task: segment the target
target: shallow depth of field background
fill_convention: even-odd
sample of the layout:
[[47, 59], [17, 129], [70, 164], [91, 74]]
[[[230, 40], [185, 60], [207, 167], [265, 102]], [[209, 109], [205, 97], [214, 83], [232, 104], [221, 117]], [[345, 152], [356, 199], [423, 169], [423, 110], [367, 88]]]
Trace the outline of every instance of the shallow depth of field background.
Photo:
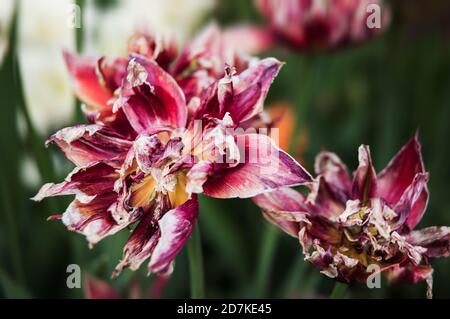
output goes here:
[[[280, 47], [264, 54], [286, 62], [270, 91], [266, 106], [281, 100], [294, 105], [301, 138], [293, 138], [293, 154], [312, 172], [314, 155], [323, 148], [336, 151], [353, 171], [357, 164], [357, 148], [362, 143], [370, 145], [376, 168], [380, 170], [418, 128], [426, 167], [430, 173], [430, 204], [420, 227], [435, 225], [450, 225], [450, 147], [450, 5], [447, 0], [390, 0], [394, 20], [384, 35], [361, 46], [328, 53], [299, 54]], [[48, 199], [39, 204], [29, 200], [43, 182], [62, 180], [72, 167], [54, 147], [44, 148], [45, 138], [56, 130], [79, 121], [80, 115], [68, 84], [68, 79], [58, 52], [63, 47], [75, 49], [76, 31], [66, 29], [64, 24], [45, 27], [46, 20], [54, 19], [55, 9], [26, 10], [42, 1], [22, 1], [22, 9], [28, 20], [19, 22], [23, 34], [9, 47], [18, 47], [18, 61], [7, 55], [0, 68], [1, 203], [0, 210], [0, 297], [83, 297], [83, 289], [66, 288], [67, 264], [79, 264], [83, 274], [107, 280], [122, 254], [122, 248], [129, 234], [125, 231], [104, 240], [90, 251], [82, 235], [67, 232], [59, 221], [46, 222], [48, 215], [62, 212], [71, 198]], [[202, 198], [200, 218], [207, 297], [265, 297], [314, 298], [327, 297], [335, 283], [304, 262], [298, 242], [268, 225], [250, 200], [217, 200]], [[182, 42], [212, 19], [223, 25], [263, 21], [251, 1], [225, 0], [215, 4], [210, 1], [170, 1], [172, 8], [164, 8], [166, 17], [162, 21], [167, 31], [172, 25]], [[89, 0], [91, 11], [102, 14], [82, 28], [84, 43], [78, 38], [78, 48], [93, 52], [114, 52], [123, 45], [120, 30], [132, 30], [136, 21], [123, 12], [131, 9], [117, 1], [97, 1], [95, 9]], [[381, 290], [353, 286], [347, 293], [348, 298], [424, 298], [425, 283], [414, 286], [389, 286], [383, 280]], [[189, 296], [189, 279], [187, 257], [184, 250], [176, 260], [175, 270], [162, 296], [170, 298]], [[450, 297], [450, 259], [434, 261], [434, 295], [438, 298]], [[155, 278], [146, 276], [145, 263], [138, 272], [126, 271], [110, 283], [125, 294], [130, 282], [139, 282], [145, 291]], [[144, 6], [140, 10], [154, 10], [145, 16], [161, 18], [155, 8]], [[5, 25], [0, 23], [1, 41], [5, 40]], [[270, 256], [270, 245], [276, 245], [275, 253]], [[23, 90], [16, 84], [21, 77]], [[88, 25], [97, 31], [87, 30]]]

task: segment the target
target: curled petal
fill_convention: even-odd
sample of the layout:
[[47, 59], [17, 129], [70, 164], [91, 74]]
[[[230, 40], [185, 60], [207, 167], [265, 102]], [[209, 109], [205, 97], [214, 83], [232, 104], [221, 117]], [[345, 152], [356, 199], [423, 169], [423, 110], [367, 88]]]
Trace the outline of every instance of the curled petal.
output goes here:
[[114, 271], [113, 276], [117, 276], [121, 272], [123, 268], [128, 267], [132, 270], [137, 270], [144, 261], [150, 258], [148, 269], [152, 273], [169, 274], [172, 269], [171, 265], [177, 254], [181, 249], [191, 233], [198, 214], [198, 201], [196, 196], [182, 205], [165, 213], [158, 222], [154, 222], [158, 214], [158, 210], [153, 211], [154, 208], [145, 212], [138, 225], [133, 232], [124, 248], [124, 254], [123, 258]]
[[401, 215], [398, 223], [401, 227], [406, 221], [406, 226], [410, 229], [412, 229], [418, 224], [422, 217], [425, 211], [426, 207], [428, 203], [428, 191], [427, 187], [428, 175], [426, 172], [425, 174], [419, 173], [414, 178], [412, 182], [405, 191], [395, 206], [394, 211]]
[[277, 226], [288, 234], [297, 238], [300, 228], [299, 222], [308, 222], [307, 217], [308, 207], [304, 204], [305, 200], [305, 196], [302, 194], [292, 189], [286, 188], [281, 188], [272, 192], [261, 194], [251, 199], [262, 209], [265, 219]]
[[113, 93], [109, 89], [102, 85], [96, 70], [97, 61], [94, 59], [77, 56], [66, 51], [63, 52], [65, 61], [72, 79], [74, 88], [76, 94], [83, 102], [100, 110], [107, 107], [109, 100], [113, 97]]
[[189, 200], [182, 205], [167, 212], [159, 221], [160, 236], [158, 242], [153, 251], [148, 267], [150, 273], [161, 273], [166, 274], [171, 272], [171, 266], [173, 261], [184, 245], [191, 233], [195, 224], [198, 214], [198, 198], [194, 195], [191, 200]]
[[97, 194], [107, 193], [113, 189], [115, 180], [118, 176], [115, 168], [103, 162], [93, 163], [84, 167], [77, 167], [67, 177], [64, 182], [57, 184], [49, 183], [42, 186], [37, 195], [36, 195], [31, 199], [35, 201], [40, 201], [44, 198], [53, 196], [72, 195], [76, 195], [77, 200], [83, 203], [88, 203], [95, 198]]
[[218, 198], [232, 198], [236, 197], [245, 198], [253, 197], [259, 194], [271, 191], [282, 186], [293, 186], [311, 183], [313, 179], [308, 172], [298, 163], [286, 153], [278, 148], [268, 136], [259, 134], [242, 134], [237, 137], [237, 144], [240, 150], [240, 163], [234, 167], [228, 167], [215, 172], [207, 181], [204, 185], [204, 192], [206, 195]]
[[450, 227], [438, 227], [435, 226], [413, 231], [407, 235], [407, 241], [413, 245], [424, 247], [428, 250], [425, 253], [426, 256], [431, 258], [446, 257], [450, 257]]
[[421, 146], [418, 140], [418, 135], [416, 134], [412, 139], [408, 141], [389, 163], [385, 169], [379, 174], [377, 179], [378, 189], [377, 191], [380, 197], [384, 198], [391, 206], [395, 205], [400, 199], [405, 190], [409, 187], [417, 173], [425, 173], [425, 170], [421, 153]]
[[123, 88], [121, 97], [118, 101], [116, 107], [122, 107], [124, 112], [133, 128], [139, 133], [143, 132], [155, 126], [160, 126], [185, 127], [187, 119], [187, 108], [184, 95], [180, 88], [173, 78], [153, 61], [136, 56], [131, 59], [128, 68], [128, 75], [126, 83]]
[[113, 130], [103, 126], [92, 124], [94, 125], [80, 125], [62, 129], [48, 139], [47, 143], [54, 143], [58, 145], [64, 153], [68, 159], [78, 166], [84, 166], [94, 162], [105, 160], [110, 160], [122, 154], [125, 154], [131, 146], [131, 142], [127, 140]]
[[263, 110], [263, 104], [269, 89], [274, 79], [277, 75], [282, 65], [281, 62], [274, 58], [266, 58], [255, 62], [247, 69], [235, 77], [233, 75], [228, 81], [224, 81], [219, 85], [225, 88], [219, 87], [219, 102], [225, 106], [220, 107], [225, 113], [229, 112], [234, 122], [239, 123], [251, 118]]
[[323, 176], [319, 176], [317, 183], [313, 184], [312, 191], [308, 197], [308, 201], [312, 207], [309, 209], [318, 215], [321, 215], [331, 220], [335, 220], [345, 209], [346, 205], [346, 199], [341, 197], [341, 194], [334, 191], [327, 182]]
[[323, 151], [316, 156], [314, 168], [317, 175], [321, 175], [334, 193], [339, 194], [337, 195], [345, 201], [348, 197], [349, 199], [352, 186], [352, 182], [351, 177], [346, 166], [336, 154], [331, 152]]
[[352, 189], [352, 199], [359, 199], [364, 206], [366, 204], [368, 199], [373, 197], [376, 193], [377, 184], [376, 173], [372, 163], [372, 161], [369, 147], [362, 145], [359, 148], [359, 165], [357, 169], [354, 174], [353, 184]]
[[213, 172], [213, 164], [209, 161], [202, 160], [198, 163], [194, 164], [187, 174], [187, 178], [186, 191], [189, 193], [203, 193], [203, 184], [207, 181], [209, 174]]

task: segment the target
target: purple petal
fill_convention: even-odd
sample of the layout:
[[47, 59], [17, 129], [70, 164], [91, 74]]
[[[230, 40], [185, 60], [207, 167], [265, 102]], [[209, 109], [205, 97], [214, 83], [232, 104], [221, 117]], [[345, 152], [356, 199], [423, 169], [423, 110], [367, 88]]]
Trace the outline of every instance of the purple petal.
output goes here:
[[377, 184], [376, 173], [372, 163], [372, 161], [369, 147], [362, 145], [359, 148], [359, 165], [357, 169], [354, 174], [352, 189], [352, 199], [359, 199], [364, 206], [367, 203], [368, 199], [373, 197], [376, 193]]
[[155, 126], [171, 126], [177, 128], [185, 127], [187, 119], [187, 109], [184, 95], [180, 88], [173, 78], [153, 61], [147, 60], [141, 57], [133, 57], [130, 61], [128, 68], [128, 77], [122, 89], [122, 96], [117, 105], [123, 108], [124, 112], [133, 128], [139, 133], [143, 132]]
[[118, 175], [115, 168], [105, 163], [100, 162], [98, 163], [93, 163], [85, 167], [76, 167], [66, 178], [64, 182], [57, 184], [50, 183], [43, 185], [38, 194], [31, 200], [40, 201], [45, 197], [68, 195], [76, 195], [79, 202], [88, 203], [94, 199], [97, 194], [107, 193], [113, 190], [115, 181], [118, 177]]
[[427, 250], [425, 254], [426, 256], [431, 258], [446, 257], [450, 257], [450, 227], [438, 227], [434, 226], [418, 230], [413, 231], [407, 235], [407, 241], [412, 244], [418, 246], [425, 247]]
[[312, 182], [312, 178], [308, 172], [298, 163], [286, 153], [278, 148], [268, 136], [259, 134], [245, 134], [237, 136], [237, 144], [240, 150], [241, 156], [241, 161], [236, 167], [228, 167], [217, 172], [207, 180], [204, 186], [204, 193], [209, 196], [219, 198], [236, 198], [234, 197], [246, 198], [253, 197], [259, 194], [270, 191], [283, 186], [293, 186], [305, 184]]
[[389, 204], [393, 206], [399, 201], [402, 195], [412, 182], [417, 173], [425, 173], [425, 170], [421, 153], [421, 146], [418, 140], [418, 135], [416, 134], [412, 139], [405, 144], [402, 148], [394, 157], [383, 171], [378, 176], [377, 182], [378, 186], [378, 194]]
[[198, 198], [194, 195], [191, 200], [189, 200], [180, 206], [167, 212], [159, 221], [160, 236], [157, 244], [154, 249], [148, 266], [149, 272], [154, 273], [162, 273], [166, 274], [171, 272], [171, 266], [176, 256], [180, 251], [189, 237], [195, 225], [198, 214]]
[[344, 202], [350, 197], [352, 186], [352, 182], [351, 177], [346, 166], [337, 155], [331, 152], [323, 151], [316, 156], [315, 165], [315, 173], [322, 176], [334, 193], [339, 194], [339, 196]]
[[394, 211], [400, 214], [400, 218], [398, 222], [399, 226], [403, 225], [405, 222], [409, 229], [413, 229], [420, 221], [425, 211], [426, 207], [428, 203], [428, 190], [427, 188], [428, 174], [418, 173], [412, 182], [405, 191], [397, 203], [394, 207]]
[[298, 237], [298, 235], [300, 228], [299, 222], [307, 222], [308, 207], [304, 203], [306, 199], [304, 195], [292, 189], [286, 188], [281, 188], [272, 192], [261, 194], [251, 199], [262, 209], [262, 211], [264, 216], [267, 220], [281, 229], [293, 237]]
[[222, 108], [225, 112], [229, 112], [234, 122], [239, 123], [251, 118], [263, 110], [263, 105], [269, 89], [274, 79], [277, 75], [283, 63], [273, 58], [267, 58], [256, 62], [247, 69], [238, 75], [229, 79], [221, 84], [219, 88], [219, 102], [224, 105]]
[[113, 130], [103, 126], [97, 125], [79, 125], [74, 127], [64, 128], [49, 138], [48, 143], [54, 143], [58, 145], [64, 153], [68, 159], [78, 166], [84, 166], [94, 162], [105, 160], [110, 160], [126, 153], [131, 146], [131, 142], [127, 140]]

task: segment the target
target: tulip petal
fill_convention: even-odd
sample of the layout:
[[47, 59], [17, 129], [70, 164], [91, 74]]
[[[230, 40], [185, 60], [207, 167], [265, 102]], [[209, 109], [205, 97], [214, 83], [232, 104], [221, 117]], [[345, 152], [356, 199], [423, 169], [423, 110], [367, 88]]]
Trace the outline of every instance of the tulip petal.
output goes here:
[[89, 164], [88, 166], [75, 168], [66, 178], [64, 182], [57, 184], [49, 183], [42, 186], [38, 193], [32, 200], [37, 201], [41, 201], [43, 198], [55, 196], [70, 195], [76, 195], [76, 199], [83, 203], [88, 203], [95, 198], [97, 194], [107, 193], [114, 189], [114, 183], [118, 175], [115, 168], [112, 166], [102, 162]]
[[94, 125], [79, 125], [72, 127], [62, 129], [48, 139], [47, 143], [54, 143], [58, 145], [64, 153], [68, 159], [78, 166], [85, 166], [91, 163], [106, 160], [110, 160], [120, 155], [125, 155], [127, 151], [131, 146], [131, 142], [127, 140], [113, 130], [103, 126], [92, 124]]
[[400, 214], [400, 218], [398, 222], [399, 226], [403, 225], [405, 222], [409, 229], [413, 229], [420, 221], [425, 211], [426, 207], [428, 203], [428, 190], [427, 188], [428, 174], [418, 173], [414, 178], [412, 182], [405, 191], [397, 203], [394, 207], [394, 211]]
[[368, 199], [373, 197], [376, 193], [377, 184], [376, 173], [372, 163], [372, 161], [369, 146], [361, 145], [358, 151], [359, 165], [357, 169], [354, 174], [352, 189], [352, 199], [359, 199], [364, 206], [367, 203]]
[[[113, 192], [97, 195], [93, 200], [88, 203], [83, 203], [78, 200], [74, 200], [68, 207], [62, 216], [62, 221], [68, 229], [84, 235], [88, 241], [91, 247], [107, 236], [112, 235], [123, 229], [133, 222], [134, 222], [138, 214], [134, 212], [127, 213], [123, 207], [124, 203], [119, 201], [117, 193]], [[128, 218], [124, 219], [118, 223], [114, 216], [119, 214], [123, 216], [128, 216]], [[121, 212], [117, 212], [117, 207], [122, 207]]]
[[83, 57], [64, 51], [63, 53], [65, 61], [72, 79], [75, 92], [79, 99], [87, 104], [100, 110], [107, 107], [108, 101], [113, 97], [113, 93], [109, 89], [102, 85], [97, 74], [96, 69], [97, 61], [94, 59]]
[[314, 204], [311, 206], [310, 210], [316, 214], [325, 217], [330, 220], [334, 220], [345, 210], [347, 201], [346, 197], [342, 197], [340, 193], [336, 193], [327, 182], [323, 176], [319, 176], [318, 181], [313, 187], [312, 192], [308, 195], [308, 200]]
[[424, 247], [427, 249], [425, 255], [431, 258], [446, 257], [450, 257], [450, 227], [438, 227], [434, 226], [418, 230], [413, 231], [407, 235], [407, 241], [413, 245]]
[[130, 61], [128, 68], [128, 77], [122, 89], [122, 96], [118, 103], [123, 108], [124, 112], [133, 128], [139, 133], [143, 132], [155, 126], [161, 126], [165, 125], [180, 128], [185, 127], [187, 119], [187, 108], [185, 98], [181, 89], [172, 77], [154, 62], [141, 57], [135, 56]]
[[209, 196], [219, 198], [232, 198], [236, 197], [245, 198], [253, 197], [259, 194], [270, 191], [283, 186], [293, 186], [305, 184], [312, 182], [312, 178], [308, 172], [298, 163], [286, 153], [278, 148], [268, 136], [259, 134], [244, 134], [237, 136], [237, 144], [241, 153], [241, 162], [235, 167], [228, 167], [220, 170], [210, 177], [204, 185], [204, 193]]
[[336, 154], [331, 152], [323, 151], [316, 156], [315, 163], [315, 173], [318, 175], [322, 175], [324, 179], [334, 193], [338, 195], [341, 200], [345, 203], [350, 196], [351, 191], [352, 187], [352, 182], [351, 177], [346, 166]]
[[234, 122], [239, 123], [251, 118], [263, 110], [263, 104], [269, 89], [274, 79], [277, 75], [282, 65], [281, 62], [274, 58], [267, 58], [256, 62], [243, 72], [220, 85], [228, 87], [226, 88], [219, 88], [219, 102], [224, 105], [221, 109], [225, 112], [229, 112]]
[[419, 173], [425, 173], [424, 163], [423, 162], [421, 152], [421, 146], [418, 140], [418, 135], [416, 134], [413, 138], [406, 143], [402, 148], [393, 158], [384, 170], [379, 174], [377, 179], [379, 196], [385, 199], [387, 203], [393, 206], [399, 201], [404, 192], [413, 181], [414, 177]]
[[288, 234], [294, 237], [298, 237], [298, 235], [300, 228], [299, 222], [307, 222], [307, 217], [308, 207], [304, 204], [305, 200], [305, 196], [302, 194], [292, 189], [286, 188], [281, 188], [272, 192], [261, 194], [251, 199], [262, 209], [264, 216], [268, 221], [277, 226]]
[[167, 212], [159, 221], [160, 237], [152, 253], [148, 267], [150, 273], [160, 273], [167, 274], [171, 272], [171, 266], [173, 261], [182, 248], [189, 237], [195, 225], [198, 214], [198, 198], [194, 195], [191, 200], [189, 200], [182, 205]]

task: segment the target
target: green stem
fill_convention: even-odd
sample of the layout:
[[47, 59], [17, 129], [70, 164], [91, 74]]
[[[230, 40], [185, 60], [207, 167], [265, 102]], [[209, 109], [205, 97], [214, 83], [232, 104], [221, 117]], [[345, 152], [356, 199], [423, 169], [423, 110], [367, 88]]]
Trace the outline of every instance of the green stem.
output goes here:
[[190, 269], [191, 298], [198, 299], [205, 298], [204, 280], [203, 261], [201, 245], [201, 241], [199, 225], [196, 225], [187, 244], [188, 248], [189, 267]]
[[336, 282], [332, 292], [330, 296], [330, 299], [343, 299], [344, 297], [348, 287], [347, 284], [342, 283], [340, 282]]
[[258, 297], [262, 298], [266, 297], [268, 288], [270, 275], [272, 268], [272, 263], [275, 252], [279, 239], [280, 239], [279, 232], [274, 226], [270, 224], [266, 224], [266, 229], [264, 233], [258, 262], [258, 267], [256, 281], [256, 287], [255, 292]]

